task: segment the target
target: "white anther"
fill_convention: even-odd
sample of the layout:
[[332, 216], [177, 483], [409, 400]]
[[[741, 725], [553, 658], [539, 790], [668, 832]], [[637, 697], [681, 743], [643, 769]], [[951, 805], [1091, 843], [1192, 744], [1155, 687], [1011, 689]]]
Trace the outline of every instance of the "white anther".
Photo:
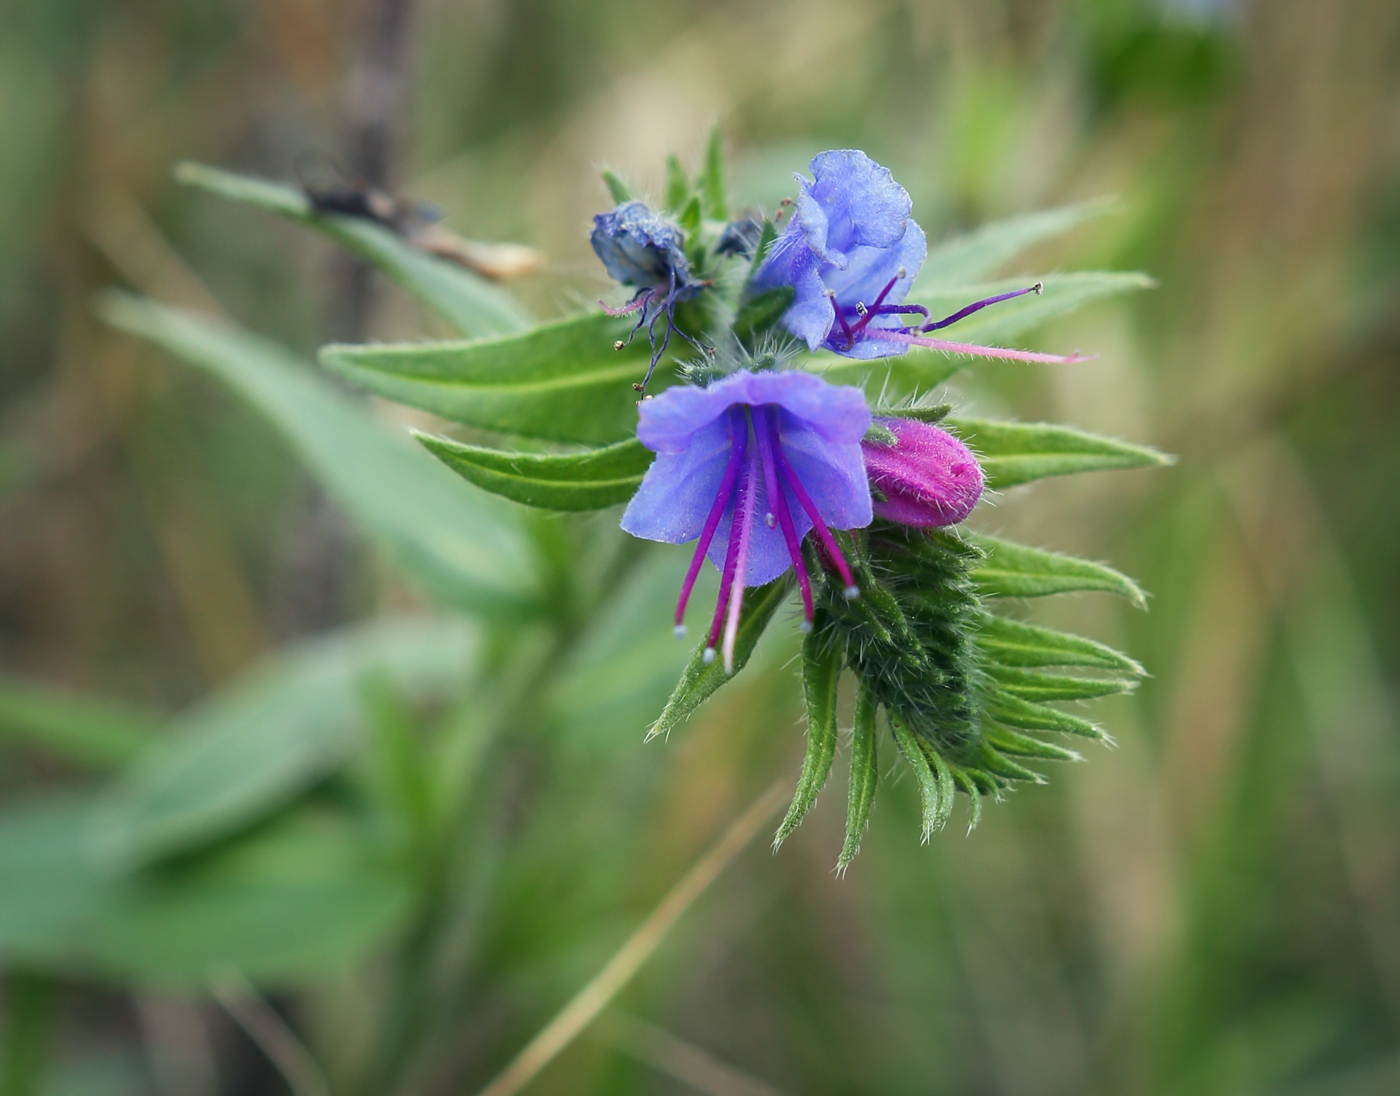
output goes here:
[[686, 625], [682, 624], [676, 624], [673, 630], [673, 633], [676, 638], [683, 638], [687, 633]]
[[858, 587], [854, 585], [849, 585], [843, 591], [843, 597], [847, 600], [852, 600], [858, 597], [860, 592]]
[[707, 647], [704, 652], [702, 658], [703, 663], [707, 665], [713, 664], [716, 658], [716, 650], [712, 647]]
[[1043, 286], [1043, 282], [1038, 282], [1032, 287], [1034, 292], [1038, 295], [1042, 294]]
[[812, 630], [812, 622], [805, 619], [800, 623], [800, 631], [804, 634], [810, 633]]
[[767, 527], [771, 528], [776, 525], [776, 520], [775, 515], [771, 512], [766, 512], [764, 520]]
[[858, 301], [856, 305], [856, 310], [860, 316], [864, 316], [868, 314], [868, 310], [864, 303]]

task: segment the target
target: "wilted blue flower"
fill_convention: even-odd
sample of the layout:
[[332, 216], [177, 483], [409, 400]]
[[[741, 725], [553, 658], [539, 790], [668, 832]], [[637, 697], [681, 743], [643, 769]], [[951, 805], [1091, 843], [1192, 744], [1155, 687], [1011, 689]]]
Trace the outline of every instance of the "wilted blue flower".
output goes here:
[[882, 518], [905, 525], [928, 527], [951, 525], [966, 519], [982, 495], [985, 480], [976, 459], [962, 441], [936, 426], [910, 418], [880, 418], [875, 420], [894, 435], [894, 445], [868, 439], [862, 445], [869, 482], [885, 499], [873, 502], [874, 512]]
[[[602, 307], [611, 315], [618, 316], [641, 312], [635, 327], [617, 347], [625, 346], [642, 326], [647, 325], [652, 351], [650, 366], [642, 383], [633, 387], [643, 391], [674, 330], [703, 351], [709, 349], [675, 327], [674, 310], [676, 303], [693, 298], [707, 283], [692, 278], [684, 247], [684, 235], [679, 227], [665, 220], [640, 201], [629, 201], [595, 217], [590, 243], [611, 277], [623, 284], [639, 287], [631, 301], [620, 308]], [[668, 320], [665, 334], [659, 349], [655, 340], [655, 323], [664, 314]]]
[[[891, 173], [859, 150], [837, 150], [820, 153], [809, 165], [815, 181], [796, 175], [799, 192], [793, 217], [784, 235], [776, 241], [753, 280], [757, 291], [789, 286], [796, 292], [793, 303], [783, 317], [783, 324], [813, 351], [823, 348], [847, 357], [870, 359], [902, 354], [911, 345], [981, 356], [1045, 362], [1070, 362], [1084, 359], [949, 342], [924, 337], [991, 304], [1040, 289], [1039, 285], [977, 301], [946, 319], [930, 323], [927, 307], [902, 304], [927, 254], [925, 234], [910, 215], [912, 204], [908, 193], [892, 179]], [[907, 317], [920, 317], [911, 325]]]
[[676, 608], [677, 634], [683, 634], [682, 615], [705, 556], [721, 571], [720, 595], [707, 640], [706, 659], [711, 660], [723, 625], [725, 670], [732, 671], [733, 650], [744, 588], [770, 582], [795, 567], [808, 623], [812, 617], [812, 594], [799, 542], [813, 527], [851, 597], [856, 593], [849, 569], [829, 530], [862, 527], [872, 520], [871, 500], [860, 444], [872, 420], [862, 392], [854, 387], [836, 387], [807, 372], [740, 372], [705, 387], [677, 386], [640, 405], [639, 441], [658, 454], [622, 518], [622, 528], [637, 537], [677, 544], [700, 538]]

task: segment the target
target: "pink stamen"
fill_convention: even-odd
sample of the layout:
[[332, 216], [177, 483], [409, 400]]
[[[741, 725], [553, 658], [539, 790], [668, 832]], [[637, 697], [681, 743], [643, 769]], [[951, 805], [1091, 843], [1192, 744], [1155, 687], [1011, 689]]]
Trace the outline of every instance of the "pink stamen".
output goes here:
[[846, 561], [819, 512], [800, 482], [780, 446], [775, 448], [775, 462], [782, 477], [811, 519], [819, 537], [846, 585], [848, 596], [856, 596], [849, 591], [858, 592]]
[[777, 410], [766, 407], [757, 407], [753, 409], [755, 435], [758, 443], [769, 507], [776, 515], [797, 575], [802, 596], [806, 623], [810, 627], [813, 617], [813, 604], [809, 580], [796, 531], [783, 493], [778, 482], [775, 452], [780, 445], [777, 429]]
[[[714, 660], [716, 643], [723, 625], [725, 608], [737, 569], [739, 541], [735, 527], [739, 519], [751, 478], [749, 466], [746, 462], [742, 467], [740, 480], [737, 489], [739, 495], [732, 520], [724, 567], [721, 573], [721, 582], [715, 609], [708, 635], [704, 659], [707, 664]], [[744, 428], [747, 440], [747, 421]]]
[[1031, 293], [1040, 294], [1044, 285], [1038, 282], [1033, 286], [997, 295], [972, 303], [942, 320], [926, 324], [918, 330], [927, 332], [947, 327], [988, 306], [999, 303]]
[[628, 315], [644, 307], [650, 300], [650, 291], [643, 291], [626, 304], [618, 307], [610, 307], [600, 300], [598, 302], [600, 306], [607, 315], [614, 317]]
[[675, 614], [676, 636], [684, 635], [683, 619], [687, 603], [738, 476], [747, 446], [747, 423], [735, 421], [738, 416], [731, 411], [728, 416], [731, 432], [731, 452], [715, 500], [702, 531], [680, 595]]
[[918, 336], [876, 327], [868, 332], [869, 337], [953, 353], [997, 359], [1056, 364], [1076, 364], [1096, 359], [1098, 355], [1082, 355], [1076, 354], [1064, 356], [952, 342]]
[[[735, 516], [740, 523], [738, 531], [738, 554], [729, 597], [728, 611], [722, 647], [723, 662], [726, 674], [732, 674], [734, 651], [744, 592], [746, 567], [754, 521], [759, 477], [759, 454], [757, 446], [749, 455], [745, 484], [746, 488]], [[731, 527], [731, 544], [735, 532]]]

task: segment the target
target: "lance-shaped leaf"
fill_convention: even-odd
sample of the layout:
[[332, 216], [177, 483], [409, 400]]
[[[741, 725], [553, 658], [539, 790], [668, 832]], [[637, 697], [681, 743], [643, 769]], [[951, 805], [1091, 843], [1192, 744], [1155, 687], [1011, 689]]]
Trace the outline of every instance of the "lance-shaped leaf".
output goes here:
[[1141, 609], [1146, 607], [1146, 595], [1133, 580], [1108, 566], [1014, 543], [984, 534], [974, 534], [970, 538], [988, 554], [972, 573], [984, 597], [1035, 597], [1075, 591], [1103, 591], [1119, 594]]
[[277, 346], [226, 324], [123, 294], [104, 295], [98, 310], [110, 324], [149, 340], [223, 381], [277, 426], [331, 495], [366, 532], [381, 541], [405, 570], [438, 598], [467, 610], [515, 615], [537, 611], [533, 552], [516, 519], [502, 503], [464, 487], [448, 470], [399, 432], [386, 428], [322, 377]]
[[460, 695], [470, 672], [476, 634], [461, 621], [428, 619], [384, 620], [304, 644], [277, 655], [180, 717], [103, 792], [94, 821], [93, 837], [104, 857], [128, 866], [191, 849], [239, 829], [283, 805], [344, 764], [366, 742], [365, 681], [379, 675], [405, 697], [419, 702]]
[[464, 336], [485, 336], [525, 330], [534, 322], [527, 312], [511, 295], [480, 276], [416, 248], [384, 226], [364, 218], [317, 213], [304, 192], [298, 188], [258, 178], [244, 176], [193, 163], [181, 163], [175, 170], [176, 179], [235, 201], [250, 204], [318, 230], [377, 269], [428, 306]]
[[0, 740], [16, 740], [66, 760], [102, 770], [123, 763], [148, 744], [164, 720], [159, 716], [118, 702], [73, 694], [5, 678], [0, 680]]
[[837, 864], [837, 872], [844, 872], [858, 852], [869, 818], [879, 777], [877, 754], [877, 701], [865, 687], [858, 682], [857, 690], [849, 783], [847, 818], [844, 842]]
[[730, 216], [725, 177], [721, 127], [713, 126], [706, 150], [704, 165], [697, 180], [697, 188], [704, 199], [703, 212], [706, 218], [716, 221], [725, 221]]
[[1133, 659], [1097, 641], [985, 612], [979, 615], [976, 643], [986, 656], [1003, 666], [1024, 667], [1067, 666], [1093, 667], [1124, 672], [1140, 676], [1145, 674], [1144, 668]]
[[774, 838], [775, 850], [797, 827], [815, 802], [828, 778], [835, 754], [837, 739], [837, 692], [842, 662], [839, 647], [825, 639], [819, 621], [804, 641], [802, 658], [803, 674], [803, 690], [807, 716], [807, 750], [794, 798]]
[[501, 451], [414, 431], [420, 443], [453, 470], [482, 489], [530, 506], [563, 511], [584, 511], [600, 509], [628, 500], [635, 492], [655, 455], [635, 439], [581, 453], [565, 454], [543, 454]]
[[[716, 658], [707, 663], [704, 659], [705, 645], [703, 641], [695, 650], [681, 678], [659, 717], [647, 735], [647, 739], [667, 734], [678, 724], [687, 718], [731, 677], [725, 670], [722, 659]], [[767, 585], [746, 592], [736, 638], [733, 664], [735, 675], [746, 664], [763, 632], [792, 588], [791, 571]]]
[[943, 241], [930, 248], [915, 285], [915, 292], [937, 286], [963, 284], [993, 273], [1018, 254], [1035, 245], [1112, 211], [1117, 203], [1113, 198], [1100, 198], [1052, 209], [1033, 212], [986, 224], [972, 232]]
[[[640, 337], [619, 351], [613, 347], [629, 330], [628, 320], [599, 313], [583, 313], [513, 336], [484, 340], [388, 345], [333, 345], [323, 348], [319, 358], [326, 367], [371, 392], [474, 427], [549, 441], [605, 445], [631, 438], [637, 426], [636, 394], [631, 385], [643, 379], [649, 355], [647, 341]], [[651, 385], [658, 390], [670, 380], [670, 369], [662, 365]]]
[[1136, 687], [1136, 680], [1119, 678], [1090, 678], [1048, 673], [999, 665], [994, 662], [984, 665], [984, 670], [1003, 691], [1025, 700], [1034, 701], [1065, 701], [1091, 699], [1130, 691]]
[[1007, 726], [1030, 730], [1070, 734], [1102, 741], [1108, 740], [1106, 734], [1093, 723], [1042, 704], [1026, 701], [994, 686], [982, 691], [982, 709], [986, 716]]
[[974, 449], [990, 489], [1003, 489], [1042, 478], [1081, 472], [1160, 466], [1172, 462], [1172, 458], [1156, 450], [1058, 425], [1003, 422], [959, 418], [946, 420], [945, 427]]

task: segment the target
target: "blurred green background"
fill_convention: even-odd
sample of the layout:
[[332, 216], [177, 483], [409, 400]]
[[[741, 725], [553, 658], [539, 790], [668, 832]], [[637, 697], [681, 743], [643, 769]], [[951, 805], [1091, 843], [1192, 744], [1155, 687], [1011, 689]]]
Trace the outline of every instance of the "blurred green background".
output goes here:
[[[611, 1010], [533, 1083], [537, 1092], [1391, 1094], [1400, 1088], [1400, 372], [1400, 7], [1391, 0], [799, 0], [758, 4], [613, 0], [10, 0], [0, 10], [0, 793], [8, 807], [84, 794], [174, 714], [197, 703], [291, 641], [425, 606], [267, 426], [214, 383], [93, 319], [93, 293], [113, 283], [232, 317], [308, 354], [332, 338], [410, 338], [445, 330], [407, 297], [346, 265], [322, 239], [175, 184], [171, 166], [186, 158], [286, 180], [313, 149], [438, 205], [462, 234], [541, 247], [551, 264], [518, 288], [538, 315], [561, 313], [607, 288], [587, 245], [588, 216], [609, 204], [595, 169], [605, 162], [658, 194], [668, 151], [694, 162], [714, 121], [725, 128], [738, 200], [773, 206], [816, 150], [858, 146], [894, 170], [932, 241], [1017, 212], [1116, 194], [1118, 208], [1007, 270], [1144, 269], [1159, 288], [1096, 306], [1035, 334], [1037, 346], [1099, 353], [1072, 369], [990, 364], [953, 389], [962, 407], [1071, 424], [1175, 451], [1174, 469], [1068, 478], [1006, 493], [978, 520], [1030, 542], [1114, 562], [1153, 592], [1147, 614], [1089, 594], [1040, 611], [1041, 618], [1117, 645], [1145, 663], [1153, 677], [1095, 712], [1120, 744], [990, 807], [970, 837], [960, 820], [921, 848], [910, 780], [880, 798], [862, 854], [844, 880], [831, 874], [845, 807], [833, 791], [777, 857], [757, 842], [706, 895]], [[450, 985], [423, 1001], [393, 1004], [417, 939], [400, 893], [349, 875], [305, 906], [276, 906], [285, 963], [257, 939], [247, 971], [343, 1092], [474, 1092], [590, 975], [760, 787], [796, 770], [803, 746], [796, 682], [781, 641], [670, 741], [640, 742], [678, 661], [627, 703], [565, 704], [516, 750], [479, 759], [452, 945], [429, 965]], [[81, 962], [14, 945], [3, 964], [6, 1092], [236, 1094], [286, 1091], [289, 1082], [251, 1042], [236, 987], [141, 959], [189, 922], [163, 908], [91, 930]], [[471, 723], [513, 687], [490, 673], [498, 637], [440, 621], [410, 643], [396, 685], [379, 690], [376, 722]], [[254, 851], [294, 875], [335, 875], [340, 847], [316, 826], [375, 779], [355, 753], [309, 799]], [[70, 914], [44, 903], [63, 888], [43, 823], [5, 836], [0, 936], [23, 942]], [[566, 673], [584, 677], [642, 611], [624, 602]], [[242, 846], [160, 870], [243, 879]], [[273, 707], [287, 720], [324, 721], [335, 681]], [[487, 684], [454, 708], [462, 666], [479, 643]], [[325, 906], [365, 911], [339, 945], [321, 919]], [[675, 559], [657, 554], [654, 603], [673, 597]], [[240, 898], [203, 889], [210, 924]], [[578, 535], [612, 543], [605, 513]], [[241, 714], [250, 735], [271, 717]]]

